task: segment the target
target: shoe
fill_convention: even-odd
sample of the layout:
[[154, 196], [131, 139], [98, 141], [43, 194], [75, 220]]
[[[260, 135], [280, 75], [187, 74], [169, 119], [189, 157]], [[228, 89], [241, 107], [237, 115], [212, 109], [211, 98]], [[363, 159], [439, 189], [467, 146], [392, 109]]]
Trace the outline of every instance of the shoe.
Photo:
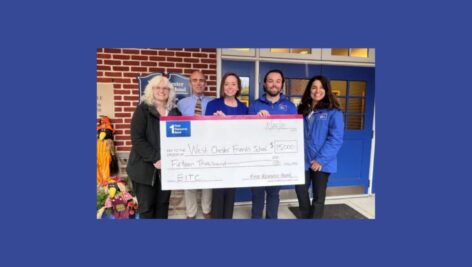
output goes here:
[[203, 213], [203, 217], [206, 219], [210, 219], [211, 217], [211, 213]]
[[196, 219], [196, 216], [191, 217], [187, 216], [187, 219]]

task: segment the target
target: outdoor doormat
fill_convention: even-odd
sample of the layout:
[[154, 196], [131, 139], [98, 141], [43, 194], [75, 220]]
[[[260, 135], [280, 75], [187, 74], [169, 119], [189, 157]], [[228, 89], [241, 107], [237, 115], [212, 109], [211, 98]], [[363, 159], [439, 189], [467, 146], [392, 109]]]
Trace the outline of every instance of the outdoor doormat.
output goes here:
[[[324, 214], [323, 219], [367, 219], [367, 217], [366, 217], [357, 211], [346, 204], [331, 204], [329, 205], [325, 205]], [[299, 216], [299, 208], [297, 207], [289, 207], [289, 209], [297, 218], [301, 218]]]

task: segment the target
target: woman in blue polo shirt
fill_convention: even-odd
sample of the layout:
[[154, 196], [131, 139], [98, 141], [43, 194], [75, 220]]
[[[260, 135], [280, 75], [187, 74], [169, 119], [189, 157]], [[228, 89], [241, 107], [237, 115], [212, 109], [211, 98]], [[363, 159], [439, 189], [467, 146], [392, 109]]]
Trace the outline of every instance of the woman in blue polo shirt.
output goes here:
[[[337, 171], [337, 154], [343, 143], [344, 126], [343, 117], [339, 104], [331, 89], [330, 82], [325, 76], [315, 76], [309, 81], [302, 97], [301, 103], [298, 107], [298, 113], [304, 116], [305, 165], [305, 184], [296, 186], [297, 197], [299, 202], [300, 218], [323, 218], [326, 191], [329, 175]], [[308, 189], [312, 182], [313, 194], [313, 199], [311, 204], [309, 198]]]
[[[206, 108], [205, 115], [225, 116], [226, 115], [247, 115], [248, 109], [237, 97], [240, 95], [242, 87], [241, 86], [241, 81], [238, 75], [234, 73], [226, 73], [223, 77], [220, 86], [220, 93], [221, 97], [213, 100], [208, 103]], [[219, 219], [228, 218], [232, 218], [233, 214], [235, 197], [235, 188], [225, 188], [223, 189], [213, 189], [212, 196], [212, 213], [211, 217]]]

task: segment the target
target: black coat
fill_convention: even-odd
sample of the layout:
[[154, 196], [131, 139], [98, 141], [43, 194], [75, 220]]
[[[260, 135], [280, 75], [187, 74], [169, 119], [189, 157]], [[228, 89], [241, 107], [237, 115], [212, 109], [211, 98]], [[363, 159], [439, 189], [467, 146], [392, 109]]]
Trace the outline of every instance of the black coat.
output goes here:
[[[157, 161], [161, 159], [160, 150], [160, 116], [155, 107], [154, 106], [150, 106], [142, 102], [137, 107], [133, 115], [131, 125], [131, 135], [132, 147], [129, 158], [127, 168], [127, 173], [132, 181], [139, 183], [153, 186], [160, 172], [152, 165]], [[169, 111], [169, 116], [180, 116], [181, 114], [176, 107]]]

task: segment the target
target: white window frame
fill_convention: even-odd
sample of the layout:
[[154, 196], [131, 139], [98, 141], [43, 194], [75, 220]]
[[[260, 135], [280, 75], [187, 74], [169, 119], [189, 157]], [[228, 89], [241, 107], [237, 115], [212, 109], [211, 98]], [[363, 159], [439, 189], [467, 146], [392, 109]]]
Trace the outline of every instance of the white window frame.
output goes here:
[[313, 60], [321, 60], [321, 49], [317, 48], [310, 48], [311, 50], [311, 54], [306, 54], [286, 53], [274, 53], [270, 52], [270, 48], [261, 48], [260, 51], [260, 57], [263, 58], [273, 58], [292, 59]]
[[368, 57], [366, 58], [361, 57], [345, 56], [341, 56], [331, 55], [331, 48], [323, 48], [321, 52], [322, 53], [321, 58], [322, 61], [326, 61], [347, 62], [354, 62], [371, 63], [375, 63], [375, 49], [373, 48], [368, 48]]
[[249, 48], [249, 51], [241, 51], [231, 50], [235, 48], [225, 48], [221, 49], [222, 56], [236, 56], [251, 57], [255, 57], [256, 55], [256, 49], [252, 48]]

